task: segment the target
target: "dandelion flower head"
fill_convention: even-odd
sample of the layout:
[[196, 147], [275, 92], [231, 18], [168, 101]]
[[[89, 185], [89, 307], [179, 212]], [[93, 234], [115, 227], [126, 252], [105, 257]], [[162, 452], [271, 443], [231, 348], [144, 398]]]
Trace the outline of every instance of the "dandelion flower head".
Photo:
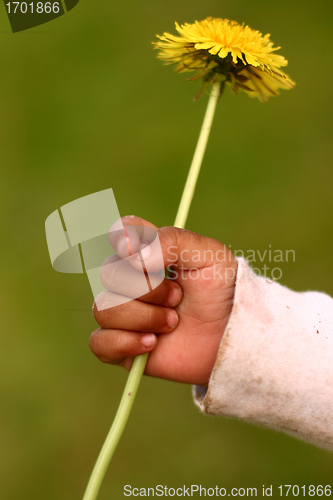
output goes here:
[[280, 89], [292, 89], [295, 84], [280, 68], [286, 66], [289, 62], [282, 56], [274, 53], [281, 47], [273, 47], [269, 34], [263, 35], [258, 31], [253, 30], [247, 26], [241, 25], [234, 21], [209, 17], [202, 21], [197, 21], [193, 24], [176, 25], [176, 29], [180, 36], [165, 33], [161, 36], [157, 35], [159, 41], [154, 43], [155, 48], [159, 50], [158, 57], [167, 64], [177, 63], [176, 71], [180, 73], [197, 70], [197, 74], [190, 80], [197, 80], [203, 77], [204, 85], [196, 97], [199, 98], [209, 83], [219, 81], [230, 84], [236, 94], [241, 88], [252, 97], [258, 97], [261, 102], [266, 102], [269, 96], [277, 96]]

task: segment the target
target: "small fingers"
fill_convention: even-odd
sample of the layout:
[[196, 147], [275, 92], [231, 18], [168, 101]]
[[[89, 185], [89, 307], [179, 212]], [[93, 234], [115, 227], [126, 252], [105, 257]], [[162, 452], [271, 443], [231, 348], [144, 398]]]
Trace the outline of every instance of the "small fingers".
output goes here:
[[157, 337], [151, 333], [145, 333], [141, 334], [134, 332], [121, 330], [99, 329], [93, 332], [89, 340], [89, 345], [92, 351], [102, 362], [114, 364], [121, 364], [127, 358], [132, 357], [152, 351], [157, 343]]
[[178, 313], [172, 308], [159, 306], [136, 300], [130, 300], [125, 303], [121, 303], [122, 299], [128, 300], [127, 298], [110, 292], [104, 292], [97, 297], [93, 309], [95, 319], [102, 328], [128, 330], [140, 332], [168, 333], [174, 330], [178, 322]]
[[138, 298], [139, 301], [147, 302], [153, 304], [162, 306], [173, 307], [177, 306], [181, 301], [183, 296], [183, 292], [181, 287], [175, 282], [168, 279], [164, 279], [162, 283], [157, 287], [152, 290], [148, 293]]
[[147, 282], [147, 278], [145, 274], [133, 268], [127, 260], [116, 261], [115, 256], [111, 256], [103, 264], [100, 271], [100, 275], [103, 286], [111, 292], [146, 302], [150, 302], [157, 305], [162, 305], [172, 307], [178, 305], [182, 298], [182, 290], [178, 284], [168, 279], [164, 279], [161, 283], [161, 277], [150, 274], [149, 279], [151, 291], [148, 292], [149, 287]]
[[140, 245], [151, 237], [157, 233], [157, 228], [151, 223], [138, 217], [132, 216], [126, 216], [117, 220], [109, 230], [109, 241], [116, 252], [122, 259], [133, 255], [140, 250]]

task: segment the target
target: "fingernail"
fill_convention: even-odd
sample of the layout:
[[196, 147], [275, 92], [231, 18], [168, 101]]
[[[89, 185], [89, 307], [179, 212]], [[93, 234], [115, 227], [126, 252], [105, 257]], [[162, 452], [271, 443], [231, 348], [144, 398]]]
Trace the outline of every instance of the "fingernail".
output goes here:
[[182, 294], [182, 291], [180, 287], [174, 287], [171, 292], [168, 298], [167, 303], [168, 306], [172, 307], [176, 306], [180, 302]]
[[142, 336], [141, 341], [144, 346], [148, 348], [152, 347], [156, 342], [156, 336], [153, 334], [146, 334]]
[[168, 312], [167, 317], [167, 323], [171, 328], [175, 328], [178, 322], [178, 316], [176, 312], [177, 311], [172, 310]]
[[124, 236], [117, 241], [117, 253], [120, 257], [125, 258], [129, 256], [129, 243], [128, 241]]
[[149, 259], [149, 258], [151, 255], [151, 250], [150, 246], [145, 243], [144, 243], [140, 246], [141, 254], [142, 258], [145, 260]]
[[140, 245], [140, 247], [139, 252], [137, 252], [133, 255], [133, 259], [141, 262], [147, 260], [148, 260], [152, 253], [150, 247], [146, 244], [144, 243]]

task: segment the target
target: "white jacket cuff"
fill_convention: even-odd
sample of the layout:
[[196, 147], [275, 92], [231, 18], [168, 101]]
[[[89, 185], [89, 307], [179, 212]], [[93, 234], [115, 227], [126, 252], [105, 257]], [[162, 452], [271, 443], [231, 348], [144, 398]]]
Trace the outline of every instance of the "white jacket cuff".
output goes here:
[[195, 402], [205, 413], [239, 418], [264, 426], [283, 431], [320, 446], [333, 450], [333, 299], [324, 294], [316, 292], [296, 293], [282, 286], [255, 275], [244, 259], [238, 259], [239, 263], [233, 309], [221, 342], [214, 368], [211, 375], [208, 390], [199, 386], [194, 387]]

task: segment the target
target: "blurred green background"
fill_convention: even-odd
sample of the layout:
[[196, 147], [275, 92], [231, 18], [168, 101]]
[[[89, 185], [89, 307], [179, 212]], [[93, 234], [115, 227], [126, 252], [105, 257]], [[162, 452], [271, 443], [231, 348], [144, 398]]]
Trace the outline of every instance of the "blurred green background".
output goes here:
[[[92, 294], [86, 276], [55, 273], [50, 264], [43, 225], [48, 215], [60, 206], [85, 195], [112, 187], [122, 215], [134, 213], [161, 226], [173, 223], [208, 98], [192, 103], [200, 83], [191, 83], [158, 61], [150, 43], [158, 32], [173, 31], [174, 22], [193, 22], [211, 16], [232, 18], [270, 35], [290, 64], [286, 71], [298, 83], [293, 91], [284, 91], [264, 105], [242, 93], [236, 97], [228, 87], [219, 105], [187, 228], [221, 240], [233, 249], [295, 249], [297, 261], [282, 264], [282, 283], [297, 290], [314, 289], [333, 294], [332, 147], [332, 3], [327, 0], [282, 0], [278, 2], [231, 0], [148, 0], [121, 2], [81, 0], [74, 10], [50, 23], [12, 35], [3, 3], [0, 8], [1, 277], [0, 444], [0, 498], [6, 500], [80, 500], [97, 455], [114, 416], [127, 377], [125, 370], [100, 363], [89, 351], [88, 336], [97, 327], [91, 313]], [[193, 405], [190, 386], [144, 378], [129, 424], [104, 483], [100, 499], [123, 498], [124, 485], [151, 487], [160, 484], [174, 487], [193, 484], [225, 488], [288, 484], [329, 484], [332, 478], [333, 454], [281, 434], [236, 421], [205, 416]]]

